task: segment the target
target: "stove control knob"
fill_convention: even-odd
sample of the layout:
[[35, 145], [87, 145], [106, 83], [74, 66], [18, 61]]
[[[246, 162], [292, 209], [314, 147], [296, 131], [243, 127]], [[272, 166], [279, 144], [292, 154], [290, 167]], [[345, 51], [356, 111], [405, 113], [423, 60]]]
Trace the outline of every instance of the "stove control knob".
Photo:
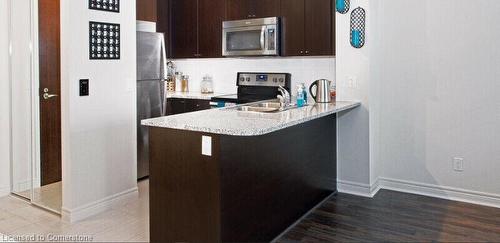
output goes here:
[[251, 78], [250, 80], [250, 77], [247, 77], [246, 80], [248, 82], [250, 82]]
[[284, 81], [283, 77], [282, 79], [281, 77], [279, 80], [280, 83], [283, 83]]
[[245, 78], [244, 77], [240, 77], [239, 80], [240, 82], [244, 82], [245, 80]]
[[277, 78], [273, 78], [273, 82], [277, 83], [278, 81], [278, 79]]

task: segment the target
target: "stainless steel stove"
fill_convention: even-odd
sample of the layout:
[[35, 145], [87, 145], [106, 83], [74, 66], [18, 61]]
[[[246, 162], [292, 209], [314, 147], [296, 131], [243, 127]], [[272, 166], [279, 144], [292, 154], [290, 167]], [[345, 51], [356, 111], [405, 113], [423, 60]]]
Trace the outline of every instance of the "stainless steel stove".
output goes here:
[[275, 99], [279, 93], [278, 87], [281, 86], [290, 92], [291, 90], [291, 74], [287, 73], [257, 73], [239, 72], [237, 75], [237, 81], [238, 93], [229, 95], [218, 96], [211, 99], [212, 102], [217, 104], [217, 107], [224, 107], [260, 101], [264, 100]]

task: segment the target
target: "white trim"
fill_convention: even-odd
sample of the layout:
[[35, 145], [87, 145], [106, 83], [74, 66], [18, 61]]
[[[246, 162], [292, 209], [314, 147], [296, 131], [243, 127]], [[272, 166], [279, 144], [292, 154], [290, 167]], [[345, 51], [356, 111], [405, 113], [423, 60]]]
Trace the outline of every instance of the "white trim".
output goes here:
[[383, 189], [396, 191], [415, 194], [444, 199], [469, 203], [493, 207], [500, 208], [500, 194], [495, 194], [463, 189], [417, 182], [411, 181], [379, 177], [372, 185], [349, 181], [338, 180], [337, 182], [338, 192], [356, 195], [364, 197], [373, 197], [377, 194], [379, 190]]
[[118, 202], [122, 200], [133, 196], [138, 198], [138, 187], [135, 187], [124, 191], [107, 197], [97, 201], [89, 203], [85, 205], [72, 209], [62, 208], [62, 220], [68, 222], [72, 222], [70, 223], [76, 222], [105, 211], [111, 208]]
[[12, 89], [13, 85], [12, 84], [12, 32], [13, 34], [12, 25], [12, 0], [8, 0], [8, 39], [9, 37], [8, 44], [9, 51], [8, 49], [9, 55], [8, 61], [9, 89], [9, 129], [8, 133], [9, 137], [9, 169], [10, 175], [9, 173], [10, 179], [9, 192], [13, 191], [13, 161], [13, 135], [12, 131], [13, 127], [12, 106], [12, 96], [13, 98]]
[[436, 185], [417, 182], [386, 178], [379, 178], [379, 182], [382, 189], [385, 189], [415, 194], [433, 197], [463, 202], [487, 206], [500, 208], [500, 194], [494, 194], [481, 192], [445, 186]]
[[340, 180], [337, 181], [337, 190], [341, 193], [353, 194], [354, 195], [371, 198], [375, 196], [380, 189], [379, 180], [378, 178], [372, 185], [367, 184], [363, 183], [354, 182], [350, 181]]
[[8, 196], [9, 195], [11, 190], [10, 191], [10, 186], [6, 186], [8, 187], [1, 187], [0, 190], [0, 197]]

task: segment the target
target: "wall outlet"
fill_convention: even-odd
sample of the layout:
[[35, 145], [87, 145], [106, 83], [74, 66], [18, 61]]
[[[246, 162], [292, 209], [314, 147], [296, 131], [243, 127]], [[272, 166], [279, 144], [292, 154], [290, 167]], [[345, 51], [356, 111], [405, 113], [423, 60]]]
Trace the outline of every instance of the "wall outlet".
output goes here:
[[208, 156], [212, 156], [212, 137], [208, 136], [202, 136], [202, 155]]
[[453, 158], [453, 170], [459, 172], [463, 172], [464, 170], [464, 159], [462, 158], [457, 157]]

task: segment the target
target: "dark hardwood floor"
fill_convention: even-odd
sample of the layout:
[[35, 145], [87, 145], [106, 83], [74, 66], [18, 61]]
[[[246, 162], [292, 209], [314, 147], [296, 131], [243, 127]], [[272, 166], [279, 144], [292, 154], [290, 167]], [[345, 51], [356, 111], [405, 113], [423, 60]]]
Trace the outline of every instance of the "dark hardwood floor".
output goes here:
[[370, 241], [387, 242], [427, 242], [431, 241], [464, 242], [500, 242], [500, 209], [410, 194], [386, 190], [382, 190], [373, 198], [367, 198], [345, 194], [338, 194], [322, 205], [281, 238], [277, 242], [333, 242], [337, 241], [364, 242]]

